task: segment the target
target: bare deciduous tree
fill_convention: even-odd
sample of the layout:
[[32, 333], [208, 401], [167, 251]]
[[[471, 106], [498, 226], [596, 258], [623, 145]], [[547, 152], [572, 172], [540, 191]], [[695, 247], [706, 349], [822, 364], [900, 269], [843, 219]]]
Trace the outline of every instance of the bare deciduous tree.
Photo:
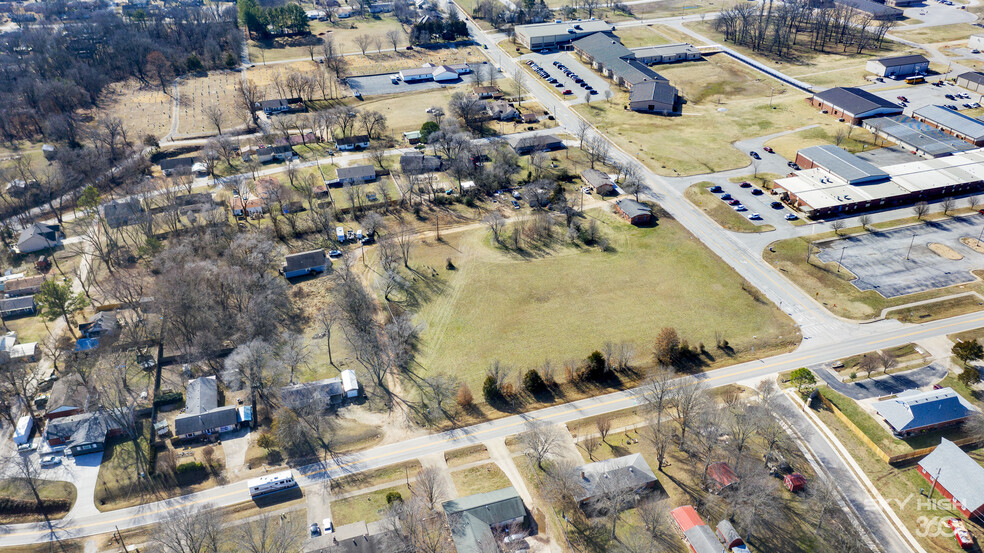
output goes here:
[[520, 441], [524, 446], [525, 453], [532, 461], [536, 463], [537, 467], [543, 470], [542, 462], [546, 458], [554, 454], [558, 451], [562, 444], [560, 434], [554, 426], [548, 423], [531, 421], [526, 424], [526, 431], [519, 436]]
[[917, 202], [912, 208], [915, 215], [920, 221], [929, 211], [929, 206], [926, 202], [922, 201], [923, 202]]
[[447, 496], [447, 488], [444, 477], [438, 469], [434, 467], [425, 467], [417, 473], [414, 483], [412, 493], [421, 499], [422, 503], [430, 510], [434, 510], [439, 502]]

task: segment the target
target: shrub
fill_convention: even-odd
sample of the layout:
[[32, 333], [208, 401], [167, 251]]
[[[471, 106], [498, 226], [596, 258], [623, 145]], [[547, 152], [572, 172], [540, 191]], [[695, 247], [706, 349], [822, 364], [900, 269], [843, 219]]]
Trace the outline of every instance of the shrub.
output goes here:
[[147, 470], [148, 474], [153, 475], [156, 471], [157, 460], [158, 454], [158, 449], [152, 441], [148, 441], [147, 448], [148, 469]]
[[[0, 512], [7, 514], [35, 514], [38, 510], [38, 504], [33, 500], [24, 500], [5, 497], [0, 497]], [[70, 502], [65, 499], [47, 499], [42, 501], [42, 509], [47, 515], [69, 510], [71, 506]]]
[[256, 443], [260, 447], [266, 450], [269, 450], [277, 446], [276, 441], [272, 435], [267, 432], [263, 432], [258, 438]]
[[402, 502], [403, 500], [402, 496], [399, 492], [395, 491], [391, 491], [386, 494], [385, 498], [388, 505], [389, 505], [395, 502]]
[[525, 374], [523, 380], [523, 386], [530, 394], [537, 394], [541, 392], [546, 388], [545, 383], [538, 371], [534, 369], [530, 369]]
[[580, 376], [580, 379], [585, 380], [596, 380], [601, 378], [605, 372], [606, 364], [604, 356], [598, 351], [594, 351], [587, 357], [585, 367], [583, 372]]
[[473, 396], [469, 388], [466, 384], [462, 383], [457, 393], [456, 400], [457, 404], [461, 407], [467, 407], [473, 405]]
[[185, 463], [179, 464], [176, 468], [176, 474], [181, 475], [195, 472], [204, 471], [204, 465], [200, 462], [191, 461]]
[[486, 401], [490, 403], [501, 398], [501, 391], [497, 382], [494, 376], [490, 375], [486, 377], [486, 378], [483, 384], [483, 395]]
[[182, 392], [172, 391], [160, 393], [156, 396], [153, 405], [157, 407], [178, 403], [183, 400], [183, 396]]
[[456, 268], [452, 261], [451, 257], [448, 257], [446, 261], [446, 269], [449, 270], [455, 270]]

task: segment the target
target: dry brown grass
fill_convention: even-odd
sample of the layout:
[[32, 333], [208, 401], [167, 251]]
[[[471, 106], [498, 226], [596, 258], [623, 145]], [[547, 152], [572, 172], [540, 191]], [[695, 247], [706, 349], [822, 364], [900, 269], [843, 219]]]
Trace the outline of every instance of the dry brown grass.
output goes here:
[[158, 88], [142, 85], [135, 80], [111, 84], [102, 98], [103, 109], [94, 115], [120, 117], [131, 140], [140, 140], [149, 133], [159, 139], [168, 133], [171, 125], [172, 107], [172, 99]]
[[937, 243], [929, 243], [928, 248], [939, 256], [949, 260], [959, 260], [963, 259], [963, 255], [957, 252], [948, 246]]

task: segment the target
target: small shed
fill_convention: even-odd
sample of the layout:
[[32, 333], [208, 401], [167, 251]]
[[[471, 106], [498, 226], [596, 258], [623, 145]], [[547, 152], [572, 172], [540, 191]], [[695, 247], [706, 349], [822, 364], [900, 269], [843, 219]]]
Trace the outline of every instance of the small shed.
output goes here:
[[791, 473], [793, 474], [786, 475], [784, 479], [784, 483], [787, 489], [791, 492], [798, 492], [806, 489], [806, 479], [801, 473]]
[[341, 371], [340, 375], [342, 382], [342, 387], [346, 398], [353, 398], [358, 397], [359, 391], [359, 385], [354, 370], [349, 369]]
[[731, 550], [737, 547], [744, 546], [744, 543], [739, 534], [729, 520], [723, 520], [718, 523], [716, 533], [718, 538], [722, 541], [727, 549]]
[[725, 462], [717, 462], [708, 466], [706, 474], [708, 478], [712, 490], [718, 493], [733, 486], [738, 483], [739, 479], [730, 466]]

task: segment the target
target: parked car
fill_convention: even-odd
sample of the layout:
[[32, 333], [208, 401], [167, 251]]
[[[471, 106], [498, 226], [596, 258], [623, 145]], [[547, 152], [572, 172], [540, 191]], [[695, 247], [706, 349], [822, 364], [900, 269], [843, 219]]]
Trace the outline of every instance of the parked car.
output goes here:
[[798, 216], [792, 213], [787, 213], [784, 217], [785, 219], [790, 221], [798, 219]]
[[332, 258], [337, 258], [342, 256], [342, 252], [341, 251], [336, 249], [337, 250], [331, 250], [328, 252], [328, 256]]
[[728, 193], [726, 193], [721, 196], [721, 199], [726, 201], [732, 199], [732, 196]]
[[319, 523], [312, 523], [310, 526], [310, 533], [311, 537], [316, 537], [321, 535], [321, 530], [318, 524]]
[[765, 146], [763, 146], [763, 150], [770, 154], [774, 153], [774, 151], [771, 147]]
[[322, 523], [324, 535], [325, 534], [333, 533], [334, 529], [332, 519], [330, 518], [325, 518]]
[[62, 457], [57, 457], [53, 455], [48, 455], [50, 456], [43, 457], [40, 462], [40, 466], [45, 467], [50, 467], [59, 465], [62, 461]]
[[17, 450], [18, 452], [23, 453], [30, 452], [36, 450], [36, 445], [33, 440], [26, 443], [18, 445]]
[[782, 204], [781, 203], [777, 201], [773, 201], [770, 205], [773, 209], [780, 209], [782, 208]]
[[713, 193], [718, 193], [722, 192], [723, 188], [719, 185], [714, 185], [710, 187], [709, 186], [708, 190]]
[[515, 210], [519, 210], [520, 209], [520, 205], [517, 201], [513, 200], [512, 203], [513, 206]]
[[565, 95], [571, 95], [572, 93], [573, 92], [569, 89], [565, 89], [562, 94]]
[[752, 195], [757, 195], [755, 196], [762, 195], [765, 193], [760, 189], [758, 188], [754, 188], [751, 192]]
[[739, 186], [742, 188], [748, 188], [752, 187], [751, 183], [746, 181], [742, 181]]
[[728, 204], [734, 206], [739, 205], [741, 204], [740, 200], [734, 199], [732, 199], [727, 201]]
[[747, 208], [743, 205], [739, 204], [734, 206], [734, 210], [738, 212], [748, 211], [747, 210]]
[[760, 157], [758, 153], [754, 151], [751, 151], [749, 154], [752, 158], [757, 160], [761, 158]]
[[598, 91], [593, 89], [592, 88], [589, 92], [590, 95], [597, 95], [598, 93]]
[[753, 212], [747, 217], [751, 220], [760, 220], [762, 219], [760, 214], [758, 213]]

